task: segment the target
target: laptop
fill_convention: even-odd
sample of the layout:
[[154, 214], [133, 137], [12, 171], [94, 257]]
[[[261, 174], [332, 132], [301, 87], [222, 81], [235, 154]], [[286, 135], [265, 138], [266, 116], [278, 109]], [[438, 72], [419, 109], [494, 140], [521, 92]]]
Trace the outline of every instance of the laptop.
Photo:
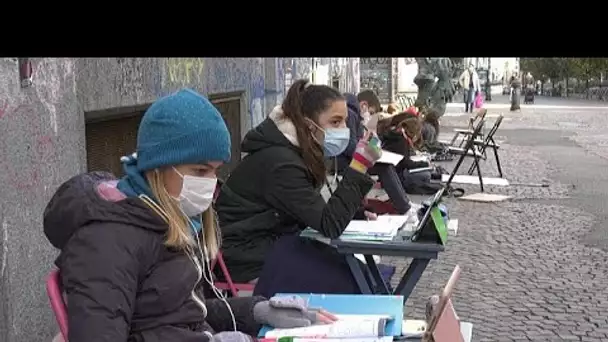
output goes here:
[[429, 242], [445, 244], [447, 239], [447, 227], [439, 210], [438, 206], [441, 201], [445, 188], [442, 188], [437, 191], [429, 202], [425, 212], [423, 216], [420, 220], [416, 228], [413, 232], [404, 232], [403, 239], [418, 242]]

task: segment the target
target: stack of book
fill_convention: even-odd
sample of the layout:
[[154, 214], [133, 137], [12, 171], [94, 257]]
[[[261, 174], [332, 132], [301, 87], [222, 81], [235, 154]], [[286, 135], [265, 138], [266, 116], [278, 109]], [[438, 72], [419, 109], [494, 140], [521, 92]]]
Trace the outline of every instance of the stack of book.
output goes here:
[[339, 320], [331, 324], [314, 325], [307, 327], [288, 329], [276, 329], [266, 332], [262, 341], [291, 342], [388, 342], [393, 340], [393, 336], [384, 336], [387, 322], [393, 319], [389, 316], [359, 315], [336, 315]]

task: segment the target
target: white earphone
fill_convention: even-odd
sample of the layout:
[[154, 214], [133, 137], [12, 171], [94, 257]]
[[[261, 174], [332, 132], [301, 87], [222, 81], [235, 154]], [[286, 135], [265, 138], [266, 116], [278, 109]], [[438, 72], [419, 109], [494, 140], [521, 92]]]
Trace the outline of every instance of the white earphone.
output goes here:
[[[194, 225], [190, 219], [189, 221], [192, 228], [196, 238], [197, 246], [201, 255], [204, 259], [204, 264], [202, 268], [202, 275], [207, 283], [211, 288], [213, 292], [226, 306], [230, 314], [232, 320], [234, 331], [237, 331], [237, 326], [235, 317], [231, 307], [223, 293], [215, 287], [213, 280], [213, 273], [211, 267], [211, 263], [205, 241], [204, 232], [197, 233]], [[202, 246], [201, 245], [200, 238], [198, 236], [202, 237], [203, 241]], [[217, 218], [215, 218], [216, 224], [217, 226]], [[201, 221], [201, 230], [203, 229]], [[196, 258], [196, 255], [192, 256]]]

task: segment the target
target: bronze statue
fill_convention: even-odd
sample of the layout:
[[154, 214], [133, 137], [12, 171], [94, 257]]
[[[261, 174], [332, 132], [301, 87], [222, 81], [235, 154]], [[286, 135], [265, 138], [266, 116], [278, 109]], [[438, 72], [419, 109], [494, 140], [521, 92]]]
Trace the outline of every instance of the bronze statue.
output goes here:
[[418, 93], [415, 105], [421, 113], [425, 113], [428, 108], [434, 108], [441, 117], [446, 112], [446, 103], [451, 100], [456, 91], [451, 77], [454, 65], [450, 58], [441, 57], [437, 58], [428, 58], [416, 58], [418, 65], [418, 73], [414, 79], [414, 83], [418, 86]]

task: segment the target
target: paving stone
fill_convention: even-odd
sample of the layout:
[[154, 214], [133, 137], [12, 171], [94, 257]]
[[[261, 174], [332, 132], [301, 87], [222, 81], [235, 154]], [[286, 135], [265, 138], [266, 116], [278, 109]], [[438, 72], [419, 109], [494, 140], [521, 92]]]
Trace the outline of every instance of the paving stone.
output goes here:
[[[588, 212], [563, 204], [571, 195], [572, 187], [552, 178], [558, 168], [548, 162], [549, 158], [534, 147], [523, 148], [505, 136], [500, 137], [502, 141], [500, 153], [504, 174], [513, 183], [539, 183], [546, 179], [551, 185], [547, 188], [515, 186], [507, 187], [487, 186], [487, 191], [511, 195], [514, 200], [493, 204], [465, 202], [450, 198], [445, 200], [452, 217], [459, 219], [459, 235], [450, 237], [447, 248], [436, 261], [432, 261], [406, 304], [406, 316], [411, 317], [423, 317], [425, 300], [431, 295], [438, 294], [456, 263], [464, 269], [454, 294], [454, 305], [461, 319], [473, 323], [473, 341], [608, 341], [608, 289], [605, 285], [608, 272], [608, 251], [589, 246], [581, 241], [597, 218]], [[576, 131], [575, 141], [591, 152], [603, 154], [608, 159], [608, 109], [601, 112], [584, 112], [585, 124], [572, 126]], [[503, 123], [507, 128], [521, 128], [564, 129], [556, 122], [583, 121], [567, 110], [552, 110], [532, 109], [527, 113], [507, 114], [514, 119]], [[481, 165], [484, 176], [498, 176], [492, 155]], [[385, 258], [396, 266], [399, 275], [409, 264], [409, 260]], [[478, 186], [456, 184], [470, 193], [480, 191]], [[441, 120], [443, 125], [452, 124], [463, 118], [452, 117]], [[464, 174], [471, 162], [465, 162], [458, 173]], [[442, 164], [449, 171], [452, 167], [452, 162]]]

